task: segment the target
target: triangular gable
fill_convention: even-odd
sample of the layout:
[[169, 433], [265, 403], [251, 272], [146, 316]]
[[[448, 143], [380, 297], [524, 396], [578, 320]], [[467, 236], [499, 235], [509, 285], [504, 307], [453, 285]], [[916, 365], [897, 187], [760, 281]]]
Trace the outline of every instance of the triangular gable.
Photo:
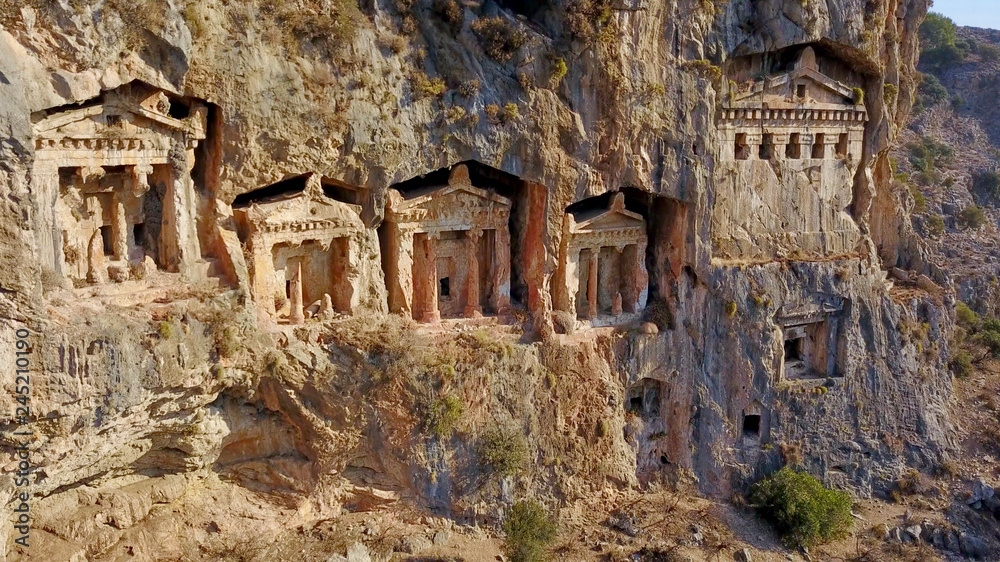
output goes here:
[[127, 117], [138, 117], [140, 121], [131, 120], [138, 126], [143, 127], [142, 118], [171, 130], [189, 132], [193, 132], [189, 123], [172, 117], [165, 112], [169, 109], [169, 101], [166, 109], [162, 109], [167, 96], [162, 92], [156, 91], [141, 98], [119, 95], [114, 92], [108, 92], [106, 99], [81, 107], [72, 108], [46, 116], [34, 125], [35, 134], [41, 136], [58, 136], [59, 129], [64, 129], [71, 134], [87, 130], [96, 131], [105, 126], [98, 118], [103, 115]]
[[[756, 83], [747, 91], [733, 94], [732, 101], [735, 106], [741, 106], [760, 103], [768, 98], [785, 98], [792, 99], [792, 85], [807, 84], [812, 103], [831, 103], [844, 106], [854, 106], [854, 93], [852, 88], [819, 72], [812, 48], [806, 48], [801, 54], [794, 68], [787, 72], [768, 77], [762, 81]], [[818, 91], [826, 95], [817, 95]]]
[[498, 206], [510, 206], [510, 200], [491, 191], [473, 186], [471, 182], [467, 166], [463, 164], [458, 164], [450, 171], [448, 184], [426, 188], [402, 196], [402, 200], [395, 202], [393, 210], [398, 213], [413, 209], [441, 209], [465, 207], [475, 207], [492, 208]]
[[422, 192], [419, 196], [409, 199], [405, 199], [396, 207], [396, 211], [404, 211], [417, 208], [442, 207], [446, 208], [452, 204], [464, 207], [476, 206], [485, 207], [507, 206], [511, 203], [507, 199], [488, 190], [479, 188], [469, 185], [449, 185]]
[[608, 208], [602, 211], [592, 212], [582, 216], [575, 217], [574, 232], [589, 232], [607, 230], [618, 230], [638, 228], [645, 229], [645, 222], [642, 215], [626, 209], [624, 203], [624, 194], [616, 193], [612, 198]]
[[319, 182], [319, 177], [313, 174], [307, 181], [307, 188], [300, 192], [267, 200], [251, 203], [247, 212], [250, 219], [272, 225], [282, 225], [302, 223], [328, 222], [342, 226], [353, 226], [365, 228], [360, 218], [361, 207], [332, 199], [324, 194], [321, 187], [316, 186]]

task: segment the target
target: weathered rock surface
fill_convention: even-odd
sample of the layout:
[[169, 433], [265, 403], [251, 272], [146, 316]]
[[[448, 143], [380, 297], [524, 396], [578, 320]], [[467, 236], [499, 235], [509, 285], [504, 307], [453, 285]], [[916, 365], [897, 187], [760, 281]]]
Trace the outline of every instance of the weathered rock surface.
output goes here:
[[[376, 505], [404, 495], [422, 507], [464, 521], [497, 523], [514, 498], [530, 494], [564, 506], [610, 489], [694, 477], [703, 493], [723, 496], [782, 463], [782, 451], [799, 450], [803, 467], [863, 496], [883, 489], [906, 465], [933, 466], [953, 444], [946, 406], [951, 382], [946, 370], [949, 294], [887, 288], [885, 267], [912, 267], [922, 258], [897, 195], [888, 193], [888, 145], [906, 116], [908, 101], [885, 102], [884, 84], [896, 85], [904, 101], [913, 87], [915, 29], [927, 7], [925, 0], [828, 2], [649, 0], [614, 7], [602, 33], [572, 40], [563, 2], [548, 3], [528, 21], [492, 2], [466, 7], [458, 27], [442, 20], [428, 2], [417, 2], [411, 15], [389, 2], [364, 2], [356, 34], [337, 48], [252, 3], [201, 2], [121, 13], [112, 1], [24, 8], [0, 14], [0, 231], [0, 315], [4, 328], [0, 357], [12, 361], [13, 328], [27, 324], [35, 335], [38, 517], [65, 558], [110, 556], [128, 544], [155, 545], [140, 529], [182, 493], [197, 496], [199, 479], [221, 476], [242, 486], [281, 494], [303, 519], [336, 516], [348, 505]], [[33, 178], [32, 114], [85, 101], [134, 80], [209, 103], [208, 130], [193, 164], [201, 249], [245, 289], [249, 278], [227, 206], [238, 195], [308, 171], [370, 190], [366, 227], [379, 226], [389, 185], [472, 159], [524, 180], [522, 215], [513, 210], [512, 296], [543, 343], [522, 343], [519, 325], [471, 333], [429, 332], [381, 316], [277, 327], [256, 317], [245, 292], [196, 287], [116, 284], [79, 293], [45, 287], [36, 233], [45, 226]], [[807, 173], [760, 166], [761, 196], [745, 202], [760, 223], [743, 230], [719, 186], [737, 194], [741, 177], [720, 163], [725, 150], [714, 123], [734, 68], [779, 52], [789, 56], [808, 44], [858, 77], [868, 117], [862, 152], [851, 167], [823, 172], [834, 185], [799, 208], [781, 190], [812, 189]], [[553, 334], [551, 294], [566, 207], [585, 198], [619, 190], [648, 205], [649, 328]], [[818, 377], [784, 381], [784, 331], [793, 317], [836, 318], [835, 368]], [[497, 478], [479, 460], [480, 446], [496, 428], [526, 441], [523, 473], [519, 477]], [[485, 53], [470, 23], [497, 14], [527, 38], [501, 63]], [[428, 430], [427, 412], [452, 395], [466, 407], [454, 433]], [[631, 410], [630, 391], [640, 384], [657, 398], [657, 415], [648, 418]], [[849, 236], [838, 246], [813, 229], [821, 214]], [[380, 271], [369, 268], [360, 300], [380, 301]], [[424, 92], [428, 77], [444, 79], [443, 93]], [[365, 244], [366, 260], [378, 264], [374, 237]], [[796, 253], [801, 236], [820, 242]], [[555, 61], [565, 64], [565, 75], [554, 79]], [[502, 120], [490, 109], [512, 105]], [[95, 271], [105, 253], [95, 246]]]

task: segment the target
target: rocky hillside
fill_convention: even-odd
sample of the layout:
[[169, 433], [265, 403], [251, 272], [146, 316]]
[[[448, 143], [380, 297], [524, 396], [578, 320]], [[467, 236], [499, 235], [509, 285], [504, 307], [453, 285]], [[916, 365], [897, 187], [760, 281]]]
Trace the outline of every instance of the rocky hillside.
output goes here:
[[[972, 278], [925, 240], [930, 212], [911, 217], [912, 195], [898, 175], [919, 160], [889, 153], [912, 140], [935, 159], [944, 156], [907, 124], [914, 99], [924, 119], [940, 110], [955, 119], [988, 119], [988, 110], [958, 115], [917, 88], [918, 29], [928, 8], [926, 0], [635, 0], [631, 1], [285, 0], [170, 2], [0, 0], [0, 260], [0, 314], [7, 364], [15, 364], [18, 341], [29, 341], [31, 382], [25, 391], [13, 372], [2, 379], [9, 396], [30, 396], [31, 411], [4, 416], [4, 450], [17, 455], [15, 431], [30, 427], [31, 546], [17, 542], [19, 530], [4, 526], [5, 550], [13, 560], [233, 560], [496, 559], [522, 506], [535, 506], [558, 522], [548, 554], [574, 560], [804, 556], [780, 543], [738, 500], [752, 483], [786, 465], [853, 495], [866, 522], [822, 556], [834, 557], [863, 542], [871, 551], [986, 556], [995, 545], [989, 502], [944, 515], [952, 496], [910, 513], [882, 503], [908, 474], [940, 474], [961, 448], [951, 406], [953, 306]], [[24, 488], [9, 472], [0, 482], [10, 495]], [[941, 236], [969, 230], [945, 219]], [[946, 215], [945, 200], [927, 206]]]
[[1000, 256], [997, 206], [1000, 201], [1000, 182], [997, 175], [1000, 156], [1000, 118], [992, 108], [1000, 89], [1000, 31], [974, 28], [955, 28], [939, 17], [928, 21], [944, 30], [927, 37], [924, 57], [919, 68], [923, 73], [923, 79], [917, 91], [916, 106], [911, 122], [901, 135], [893, 154], [896, 164], [895, 188], [912, 193], [911, 210], [914, 224], [934, 257], [933, 261], [945, 267], [956, 279], [959, 298], [984, 312], [998, 313], [995, 283]]

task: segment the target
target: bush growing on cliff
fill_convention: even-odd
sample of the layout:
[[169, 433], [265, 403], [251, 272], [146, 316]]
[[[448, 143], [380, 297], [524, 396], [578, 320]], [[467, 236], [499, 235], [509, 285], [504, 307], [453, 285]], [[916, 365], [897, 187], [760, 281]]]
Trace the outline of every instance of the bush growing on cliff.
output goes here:
[[984, 63], [992, 63], [1000, 61], [1000, 48], [994, 45], [988, 44], [979, 45], [977, 52]]
[[289, 52], [303, 55], [312, 54], [327, 58], [336, 53], [342, 47], [353, 41], [362, 22], [366, 21], [359, 8], [357, 0], [306, 0], [305, 5], [285, 0], [263, 0], [258, 7], [262, 25], [276, 35]]
[[948, 98], [948, 91], [933, 74], [922, 74], [920, 83], [917, 89], [914, 111], [920, 111], [925, 108], [933, 107], [942, 101]]
[[825, 488], [819, 480], [806, 473], [798, 472], [786, 467], [751, 486], [749, 500], [765, 518], [772, 522], [790, 545], [808, 547], [845, 536], [852, 525], [851, 507], [853, 502], [847, 493]]
[[992, 170], [982, 170], [973, 174], [972, 192], [980, 203], [1000, 201], [1000, 174]]
[[545, 552], [548, 545], [556, 538], [556, 526], [550, 515], [542, 505], [532, 500], [521, 500], [514, 504], [503, 526], [505, 537], [505, 551], [511, 562], [539, 562], [546, 559]]
[[464, 410], [464, 404], [459, 397], [452, 395], [447, 395], [434, 400], [427, 409], [424, 425], [426, 430], [430, 433], [442, 439], [446, 439], [450, 437], [455, 427], [460, 420]]
[[488, 431], [482, 438], [479, 445], [479, 453], [480, 461], [493, 472], [501, 476], [513, 476], [522, 470], [528, 459], [528, 445], [524, 436], [520, 432], [497, 430]]
[[966, 41], [957, 40], [957, 28], [952, 20], [940, 14], [932, 12], [928, 14], [926, 19], [919, 29], [920, 46], [921, 53], [920, 62], [934, 68], [940, 68], [962, 62], [973, 47]]
[[506, 62], [510, 60], [515, 52], [527, 41], [527, 34], [500, 16], [489, 18], [480, 18], [474, 21], [470, 27], [479, 39], [481, 45], [486, 54], [499, 62]]
[[980, 320], [978, 316], [966, 303], [959, 301], [956, 306], [956, 322], [962, 327], [968, 330], [974, 330], [979, 326]]
[[957, 378], [962, 379], [966, 378], [971, 374], [973, 365], [972, 357], [965, 349], [958, 349], [953, 353], [949, 362], [949, 366], [953, 374]]
[[986, 218], [983, 209], [974, 204], [971, 204], [959, 212], [956, 217], [960, 225], [970, 229], [979, 229], [985, 224]]
[[922, 137], [919, 142], [912, 142], [907, 145], [910, 154], [909, 159], [914, 168], [924, 173], [930, 173], [938, 167], [949, 165], [952, 161], [954, 154], [953, 148], [943, 143], [938, 142], [928, 137]]

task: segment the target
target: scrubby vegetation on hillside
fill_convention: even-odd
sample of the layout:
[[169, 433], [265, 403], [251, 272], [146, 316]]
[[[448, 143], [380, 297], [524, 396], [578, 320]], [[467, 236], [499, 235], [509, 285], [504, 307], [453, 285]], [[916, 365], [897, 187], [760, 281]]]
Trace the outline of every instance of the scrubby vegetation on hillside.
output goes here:
[[788, 543], [795, 546], [808, 547], [846, 536], [853, 522], [851, 514], [852, 500], [847, 493], [826, 488], [819, 480], [809, 474], [785, 468], [757, 482], [751, 487], [749, 500], [765, 518], [772, 522]]

